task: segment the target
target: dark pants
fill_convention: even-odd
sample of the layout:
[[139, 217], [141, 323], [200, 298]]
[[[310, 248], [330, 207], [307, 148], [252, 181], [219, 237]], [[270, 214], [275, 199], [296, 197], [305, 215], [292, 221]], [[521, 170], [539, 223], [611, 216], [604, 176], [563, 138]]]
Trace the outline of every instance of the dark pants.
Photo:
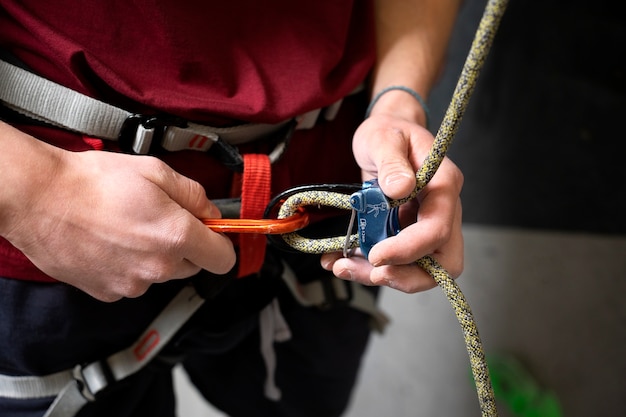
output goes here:
[[[201, 308], [172, 344], [165, 349], [162, 356], [138, 373], [106, 390], [80, 412], [79, 416], [175, 416], [175, 406], [171, 370], [174, 362], [181, 361], [200, 392], [215, 406], [231, 416], [339, 416], [347, 406], [364, 350], [369, 336], [368, 317], [344, 305], [327, 310], [299, 306], [279, 279], [261, 276], [234, 281]], [[125, 299], [115, 303], [102, 303], [65, 284], [43, 284], [0, 278], [0, 373], [11, 375], [43, 375], [106, 357], [129, 346], [176, 293], [182, 283], [174, 282], [153, 286], [147, 294], [137, 299]], [[278, 297], [282, 312], [291, 329], [292, 339], [274, 345], [277, 359], [276, 382], [282, 393], [281, 401], [271, 401], [264, 396], [266, 369], [260, 351], [258, 311], [274, 297]], [[52, 400], [8, 400], [0, 397], [0, 416], [22, 417], [42, 416]]]

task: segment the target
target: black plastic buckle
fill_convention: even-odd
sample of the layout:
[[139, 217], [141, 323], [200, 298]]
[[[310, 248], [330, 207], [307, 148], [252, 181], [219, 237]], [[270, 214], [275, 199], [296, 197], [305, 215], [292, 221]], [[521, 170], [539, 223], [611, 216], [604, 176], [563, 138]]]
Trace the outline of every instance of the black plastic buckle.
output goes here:
[[[232, 145], [220, 138], [218, 138], [213, 145], [209, 152], [225, 166], [237, 173], [243, 173], [244, 167], [243, 157], [236, 146]], [[275, 142], [275, 150], [268, 156], [276, 158], [270, 162], [273, 164], [280, 157], [289, 144], [297, 125], [296, 119], [293, 119], [277, 132], [273, 135], [259, 139], [271, 140]], [[273, 155], [278, 151], [278, 155]]]
[[154, 129], [154, 133], [150, 144], [148, 154], [158, 153], [162, 148], [160, 147], [163, 136], [167, 128], [171, 126], [182, 128], [188, 127], [187, 121], [177, 116], [165, 115], [151, 115], [133, 114], [126, 119], [123, 124], [118, 137], [119, 146], [122, 151], [130, 153], [135, 153], [133, 149], [137, 138], [138, 127], [141, 126], [148, 130]]

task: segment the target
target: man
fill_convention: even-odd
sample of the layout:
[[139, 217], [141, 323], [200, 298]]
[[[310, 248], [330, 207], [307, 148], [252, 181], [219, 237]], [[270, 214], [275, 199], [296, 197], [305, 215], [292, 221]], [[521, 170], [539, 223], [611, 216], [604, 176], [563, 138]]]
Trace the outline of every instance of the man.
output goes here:
[[[80, 410], [80, 415], [174, 415], [169, 359], [181, 360], [204, 396], [231, 416], [339, 416], [346, 407], [369, 332], [367, 315], [343, 305], [326, 311], [297, 304], [279, 279], [286, 262], [304, 284], [325, 275], [297, 257], [268, 251], [263, 270], [249, 265], [246, 256], [237, 256], [230, 238], [207, 229], [200, 220], [221, 216], [212, 199], [238, 197], [253, 156], [270, 154], [293, 119], [298, 125], [283, 156], [268, 168], [268, 158], [259, 157], [260, 169], [271, 172], [271, 195], [300, 184], [352, 182], [377, 177], [385, 194], [391, 198], [406, 197], [415, 186], [415, 171], [428, 152], [433, 137], [426, 128], [427, 112], [423, 101], [437, 77], [459, 2], [434, 0], [359, 2], [274, 3], [158, 2], [81, 2], [80, 7], [61, 1], [45, 3], [3, 0], [0, 12], [0, 47], [6, 60], [83, 95], [138, 115], [157, 115], [167, 129], [190, 122], [213, 127], [215, 132], [252, 123], [278, 126], [271, 134], [234, 144], [244, 159], [243, 173], [233, 172], [216, 152], [175, 151], [149, 146], [152, 156], [140, 155], [139, 131], [153, 128], [146, 123], [132, 126], [130, 138], [112, 142], [83, 132], [50, 127], [7, 112], [0, 127], [0, 172], [4, 185], [0, 193], [1, 276], [0, 374], [43, 376], [106, 358], [132, 344], [190, 277], [205, 290], [206, 303], [151, 365], [113, 385]], [[417, 200], [404, 206], [402, 217], [412, 216], [412, 225], [372, 248], [368, 259], [327, 254], [313, 261], [338, 277], [369, 285], [386, 285], [409, 293], [428, 289], [436, 284], [412, 261], [431, 253], [456, 277], [462, 269], [461, 211], [459, 197], [463, 176], [448, 159]], [[264, 350], [264, 312], [272, 310], [274, 326], [284, 314], [292, 338], [275, 345], [276, 369]], [[13, 415], [43, 415], [54, 398], [0, 400], [0, 411]], [[244, 277], [225, 280], [217, 276], [233, 270]], [[368, 118], [361, 123], [367, 102], [373, 99]], [[245, 239], [235, 245], [243, 252]]]

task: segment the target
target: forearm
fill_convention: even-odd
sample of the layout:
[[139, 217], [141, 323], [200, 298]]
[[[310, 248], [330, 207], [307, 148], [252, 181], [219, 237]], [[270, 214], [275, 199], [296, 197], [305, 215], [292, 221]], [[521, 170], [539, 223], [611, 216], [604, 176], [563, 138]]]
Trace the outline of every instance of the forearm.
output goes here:
[[[373, 74], [371, 90], [373, 96], [385, 88], [394, 85], [402, 85], [413, 89], [426, 100], [442, 68], [449, 39], [460, 4], [460, 0], [376, 0], [377, 54], [378, 58]], [[418, 122], [423, 125], [425, 121], [425, 114], [419, 103], [407, 93], [400, 91], [392, 91], [382, 96], [371, 111], [376, 112], [390, 112]]]

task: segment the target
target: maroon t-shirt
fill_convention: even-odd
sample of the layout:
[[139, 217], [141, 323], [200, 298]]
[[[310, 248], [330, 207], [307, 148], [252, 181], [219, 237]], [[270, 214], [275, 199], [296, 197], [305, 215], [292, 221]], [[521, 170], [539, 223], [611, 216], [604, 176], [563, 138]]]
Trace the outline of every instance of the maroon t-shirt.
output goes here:
[[[196, 122], [221, 126], [249, 122], [274, 123], [326, 106], [342, 98], [364, 81], [374, 62], [373, 16], [370, 2], [326, 0], [312, 2], [276, 1], [139, 0], [81, 1], [4, 0], [0, 8], [0, 49], [16, 57], [36, 73], [72, 89], [134, 112], [165, 112]], [[351, 128], [337, 126], [325, 133], [324, 127], [298, 132], [284, 158], [273, 167], [273, 192], [301, 183], [346, 180], [356, 172], [350, 153]], [[180, 172], [203, 183], [210, 198], [227, 197], [231, 188], [232, 173], [204, 153], [185, 151], [165, 155], [163, 159]], [[36, 280], [51, 280], [8, 243], [0, 238], [0, 276]], [[79, 135], [57, 130], [20, 126], [36, 137], [67, 149], [89, 150], [93, 145]]]

